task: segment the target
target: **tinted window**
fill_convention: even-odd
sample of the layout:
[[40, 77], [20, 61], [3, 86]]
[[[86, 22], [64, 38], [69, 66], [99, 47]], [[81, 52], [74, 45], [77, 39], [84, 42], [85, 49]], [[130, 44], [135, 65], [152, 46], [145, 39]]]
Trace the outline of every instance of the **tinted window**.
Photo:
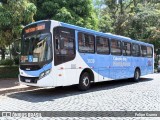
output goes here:
[[142, 45], [141, 46], [141, 55], [142, 57], [146, 57], [147, 55], [147, 47]]
[[[22, 49], [21, 56], [22, 54], [21, 61], [22, 62], [44, 62], [52, 59], [52, 45], [51, 34], [49, 33], [42, 33], [42, 32], [38, 34], [33, 34], [31, 35], [30, 33], [31, 36], [28, 35], [27, 37], [23, 38], [22, 45]], [[30, 60], [27, 56], [29, 55], [32, 56]]]
[[85, 52], [88, 53], [94, 53], [95, 49], [94, 51], [95, 37], [92, 35], [80, 32], [78, 34], [78, 41], [79, 47], [79, 51], [85, 53]]
[[55, 57], [55, 65], [56, 65], [69, 61], [74, 59], [75, 55], [75, 31], [72, 29], [67, 28], [63, 27], [56, 27], [54, 30], [54, 41]]
[[140, 56], [140, 48], [138, 44], [132, 44], [132, 55], [135, 56]]
[[122, 54], [125, 56], [130, 56], [131, 54], [131, 43], [125, 42], [123, 42], [122, 45]]
[[153, 51], [152, 47], [147, 47], [147, 57], [153, 57]]
[[121, 55], [121, 41], [115, 40], [112, 39], [111, 42], [111, 54], [114, 55]]
[[75, 53], [74, 46], [74, 31], [67, 28], [58, 28], [55, 30], [59, 31], [59, 32], [55, 34], [55, 53], [60, 55], [64, 55], [73, 54]]
[[97, 53], [102, 54], [109, 54], [109, 39], [97, 36], [96, 39]]

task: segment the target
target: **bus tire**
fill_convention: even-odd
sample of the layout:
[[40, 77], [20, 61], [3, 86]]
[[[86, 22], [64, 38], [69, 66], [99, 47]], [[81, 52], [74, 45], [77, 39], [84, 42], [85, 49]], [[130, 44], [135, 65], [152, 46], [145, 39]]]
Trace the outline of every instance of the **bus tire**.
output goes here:
[[83, 72], [80, 77], [79, 83], [78, 86], [79, 90], [84, 91], [88, 90], [90, 88], [91, 82], [91, 78], [88, 72]]
[[134, 80], [134, 82], [138, 82], [140, 79], [140, 70], [137, 68], [136, 67], [134, 74], [133, 82]]

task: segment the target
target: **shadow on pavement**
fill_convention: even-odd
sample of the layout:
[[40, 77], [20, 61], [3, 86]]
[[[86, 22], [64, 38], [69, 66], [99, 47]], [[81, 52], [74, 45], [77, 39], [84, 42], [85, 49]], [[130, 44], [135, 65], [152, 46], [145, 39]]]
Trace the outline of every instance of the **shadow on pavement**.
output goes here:
[[49, 101], [54, 101], [56, 99], [72, 96], [77, 95], [89, 93], [99, 91], [108, 90], [120, 87], [129, 85], [136, 84], [143, 82], [147, 82], [152, 80], [154, 79], [148, 78], [141, 78], [140, 82], [133, 82], [129, 79], [118, 80], [102, 82], [93, 84], [89, 90], [87, 91], [79, 91], [75, 85], [73, 86], [61, 87], [46, 89], [41, 89], [26, 91], [15, 93], [8, 94], [7, 96], [11, 98], [22, 100], [35, 103]]

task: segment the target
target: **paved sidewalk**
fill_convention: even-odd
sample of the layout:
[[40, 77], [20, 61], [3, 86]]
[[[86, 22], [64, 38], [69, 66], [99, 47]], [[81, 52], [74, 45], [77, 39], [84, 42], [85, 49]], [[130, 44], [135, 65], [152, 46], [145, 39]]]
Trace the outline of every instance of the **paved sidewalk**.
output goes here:
[[0, 82], [0, 95], [3, 94], [9, 93], [12, 92], [16, 92], [20, 91], [29, 90], [36, 89], [36, 87], [31, 87], [24, 85], [19, 85], [18, 79], [16, 78], [11, 78], [5, 79], [7, 78], [3, 79], [1, 77]]

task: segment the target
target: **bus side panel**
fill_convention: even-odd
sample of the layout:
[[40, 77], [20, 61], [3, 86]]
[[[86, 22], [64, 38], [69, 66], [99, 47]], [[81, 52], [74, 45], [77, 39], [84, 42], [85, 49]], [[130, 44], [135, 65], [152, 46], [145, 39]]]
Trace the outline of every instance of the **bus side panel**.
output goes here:
[[138, 62], [140, 62], [140, 66], [138, 67], [140, 67], [141, 75], [147, 74], [146, 73], [147, 71], [146, 67], [147, 69], [146, 60], [146, 59], [142, 57], [139, 57], [140, 61]]
[[148, 58], [147, 65], [147, 74], [149, 74], [154, 73], [154, 58]]
[[116, 56], [112, 55], [111, 58], [111, 64], [110, 73], [110, 77], [113, 79], [120, 79], [124, 78], [125, 74], [125, 70], [123, 66], [123, 57], [121, 56]]
[[78, 83], [78, 78], [76, 66], [77, 60], [75, 56], [75, 59], [65, 63], [55, 66], [55, 86], [64, 86], [76, 84]]
[[152, 73], [153, 73], [153, 58], [139, 57], [134, 57], [132, 60], [133, 72], [134, 74], [134, 69], [135, 71], [136, 67], [139, 67], [140, 68], [141, 76], [146, 75]]
[[132, 57], [128, 56], [123, 56], [123, 60], [122, 60], [124, 72], [123, 77], [126, 78], [132, 78], [134, 73], [134, 71], [132, 65]]
[[[92, 70], [92, 71], [94, 75], [94, 81], [97, 82], [98, 80], [98, 74], [97, 61], [96, 54], [84, 53], [79, 53], [80, 57], [79, 55], [80, 59], [79, 57], [77, 61], [78, 68], [82, 69], [83, 70], [87, 68], [91, 70]], [[80, 69], [78, 73], [82, 72]], [[81, 64], [82, 63], [84, 64]]]
[[144, 67], [145, 65], [144, 69], [140, 70], [142, 71], [142, 73], [141, 75], [145, 75], [153, 73], [153, 65], [154, 67], [153, 62], [153, 58], [142, 58], [145, 60], [141, 61], [143, 65]]
[[111, 60], [111, 56], [109, 55], [96, 54], [97, 57], [96, 58], [97, 65], [98, 71], [97, 70], [98, 74], [98, 81], [101, 81], [110, 80], [109, 76], [110, 78], [110, 70]]
[[124, 78], [124, 70], [121, 69], [124, 67], [120, 66], [122, 65], [122, 61], [120, 61], [120, 65], [118, 66], [113, 66], [113, 56], [110, 55], [106, 56], [108, 55], [104, 55], [90, 54], [80, 53], [80, 54], [84, 61], [87, 65], [87, 67], [84, 66], [83, 69], [88, 68], [92, 69], [93, 73], [94, 71], [95, 82], [105, 81], [108, 80], [119, 79]]
[[[93, 54], [86, 55], [86, 54], [81, 53], [79, 54], [76, 50], [76, 56], [74, 60], [64, 63], [60, 65], [56, 66], [56, 70], [54, 71], [57, 71], [55, 76], [56, 82], [55, 81], [57, 87], [58, 86], [64, 86], [76, 84], [80, 84], [79, 83], [80, 76], [83, 70], [87, 68], [91, 69], [94, 75], [95, 81], [98, 80], [98, 74], [94, 71], [96, 68], [96, 64], [94, 64], [93, 60], [96, 61], [95, 59], [95, 55]], [[89, 65], [87, 64], [88, 62], [89, 64]]]
[[134, 77], [134, 73], [137, 66], [138, 67], [141, 69], [140, 65], [141, 66], [140, 60], [141, 61], [139, 57], [132, 57], [132, 70], [133, 74], [132, 77]]

